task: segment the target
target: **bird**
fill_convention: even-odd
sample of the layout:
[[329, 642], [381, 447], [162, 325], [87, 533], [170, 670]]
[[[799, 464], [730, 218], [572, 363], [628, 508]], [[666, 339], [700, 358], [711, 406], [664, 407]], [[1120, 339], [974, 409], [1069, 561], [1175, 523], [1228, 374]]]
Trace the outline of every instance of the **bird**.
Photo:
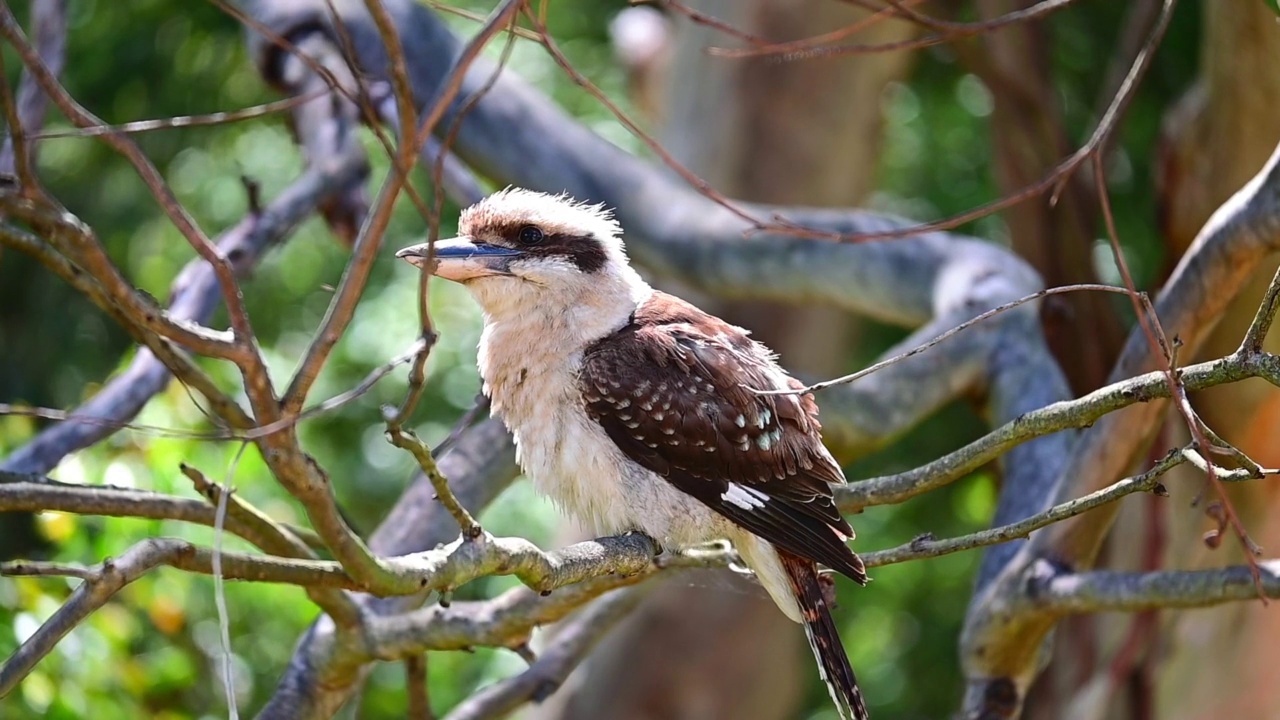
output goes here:
[[673, 551], [727, 538], [785, 617], [803, 625], [823, 680], [843, 720], [867, 720], [867, 707], [833, 620], [819, 563], [865, 586], [865, 564], [847, 544], [855, 533], [834, 503], [832, 488], [845, 482], [843, 471], [822, 442], [817, 405], [799, 382], [780, 367], [773, 352], [742, 329], [650, 286], [629, 263], [620, 227], [609, 208], [511, 186], [461, 211], [458, 238], [404, 247], [395, 256], [439, 277], [462, 284], [483, 311], [477, 364], [492, 411], [514, 435], [519, 465], [538, 491], [602, 536], [639, 531]]

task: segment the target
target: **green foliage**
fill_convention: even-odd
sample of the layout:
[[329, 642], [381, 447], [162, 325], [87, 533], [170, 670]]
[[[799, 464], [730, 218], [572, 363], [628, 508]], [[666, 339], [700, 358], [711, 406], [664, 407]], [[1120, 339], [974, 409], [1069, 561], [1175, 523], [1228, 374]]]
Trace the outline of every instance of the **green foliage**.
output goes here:
[[[215, 717], [223, 715], [219, 637], [211, 581], [174, 571], [160, 571], [137, 581], [67, 637], [13, 696], [0, 702], [0, 718]], [[65, 84], [75, 96], [109, 122], [226, 110], [275, 99], [248, 64], [239, 27], [209, 4], [161, 0], [134, 0], [125, 13], [101, 0], [73, 3]], [[884, 718], [944, 717], [961, 689], [954, 648], [979, 555], [969, 553], [881, 569], [869, 590], [841, 586], [843, 631], [873, 707]], [[992, 94], [943, 46], [922, 52], [911, 82], [894, 87], [886, 99], [887, 130], [876, 205], [922, 219], [951, 215], [995, 197], [987, 124]], [[71, 408], [127, 362], [127, 338], [95, 309], [26, 257], [6, 252], [0, 259], [0, 400]], [[39, 169], [50, 191], [93, 227], [128, 277], [160, 299], [193, 251], [164, 218], [129, 166], [93, 139], [44, 140]], [[297, 174], [302, 164], [280, 116], [237, 124], [152, 132], [138, 138], [197, 220], [211, 234], [236, 222], [248, 208], [240, 176], [250, 177], [270, 199]], [[272, 481], [254, 451], [234, 463], [239, 446], [126, 431], [63, 462], [54, 475], [63, 481], [119, 484], [194, 497], [177, 464], [184, 461], [236, 486], [240, 495], [283, 522], [302, 522], [301, 511]], [[1161, 115], [1194, 72], [1196, 39], [1194, 10], [1182, 10], [1122, 129], [1112, 190], [1120, 232], [1142, 283], [1157, 275], [1161, 263], [1152, 186], [1154, 147]], [[314, 219], [264, 261], [244, 288], [276, 381], [286, 380], [322, 316], [347, 257], [345, 252]], [[404, 396], [403, 372], [340, 411], [302, 425], [303, 443], [332, 475], [340, 500], [357, 529], [370, 532], [413, 473], [412, 460], [383, 441], [378, 406]], [[357, 317], [311, 394], [317, 401], [348, 389], [414, 340], [416, 275], [390, 255], [422, 234], [422, 221], [407, 202], [399, 208]], [[316, 610], [297, 589], [231, 583], [225, 587], [241, 710], [260, 708]], [[1125, 8], [1122, 3], [1081, 3], [1054, 15], [1049, 24], [1058, 89], [1077, 142], [1089, 134]], [[479, 390], [475, 369], [478, 312], [456, 287], [435, 284], [431, 303], [442, 338], [433, 353], [417, 431], [431, 442], [441, 438]], [[855, 519], [862, 548], [893, 546], [927, 530], [943, 537], [981, 528], [994, 507], [994, 478], [983, 473], [903, 506], [872, 509]], [[182, 524], [46, 513], [34, 525], [61, 562], [95, 562], [154, 534], [211, 543], [212, 531]], [[552, 4], [552, 30], [574, 63], [617, 99], [625, 85], [606, 44], [605, 24], [625, 3], [566, 0]], [[851, 467], [851, 478], [917, 465], [978, 434], [983, 424], [965, 407], [952, 407], [888, 450]], [[0, 580], [0, 658], [8, 654], [60, 605], [75, 584], [58, 580]], [[511, 64], [583, 122], [634, 152], [641, 146], [530, 43], [518, 42]], [[441, 712], [477, 687], [518, 670], [522, 662], [506, 651], [431, 654], [429, 664], [433, 705]], [[553, 544], [559, 516], [523, 482], [501, 497], [482, 517], [489, 530]], [[190, 431], [207, 431], [208, 422], [181, 388], [173, 385], [149, 405], [137, 422]], [[403, 717], [403, 669], [380, 665], [370, 676], [362, 717]], [[38, 427], [26, 418], [0, 416], [0, 457], [22, 444]], [[849, 365], [858, 367], [902, 333], [876, 327]], [[489, 579], [463, 588], [463, 597], [489, 596], [511, 585], [511, 579]], [[816, 676], [809, 692], [815, 718], [833, 717]], [[967, 230], [1002, 241], [1006, 230], [998, 218], [987, 218]], [[369, 143], [377, 183], [387, 167], [375, 143]], [[230, 388], [236, 379], [225, 364], [207, 364]], [[475, 24], [455, 17], [449, 21], [465, 33]], [[484, 12], [490, 3], [470, 0], [462, 4]], [[6, 50], [10, 80], [17, 63]]]

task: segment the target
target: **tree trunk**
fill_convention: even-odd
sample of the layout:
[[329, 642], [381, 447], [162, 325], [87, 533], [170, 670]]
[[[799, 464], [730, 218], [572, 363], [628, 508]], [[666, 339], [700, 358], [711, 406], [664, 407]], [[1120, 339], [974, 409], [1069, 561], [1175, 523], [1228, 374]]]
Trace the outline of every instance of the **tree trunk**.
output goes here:
[[[975, 68], [991, 90], [995, 101], [991, 122], [994, 170], [1000, 195], [1012, 195], [1042, 178], [1073, 151], [1051, 73], [1048, 21], [1017, 23], [981, 37], [986, 52]], [[1092, 260], [1098, 204], [1092, 193], [1088, 166], [1078, 170], [1064, 186], [1055, 204], [1044, 194], [1009, 208], [1000, 214], [1009, 227], [1013, 249], [1036, 268], [1048, 286], [1098, 282]], [[1102, 385], [1118, 354], [1123, 333], [1106, 296], [1099, 293], [1079, 293], [1052, 298], [1043, 302], [1045, 331], [1050, 346], [1078, 396]], [[979, 0], [978, 5], [985, 17], [996, 17], [1036, 4], [1036, 0]]]
[[[1181, 255], [1212, 212], [1263, 165], [1280, 136], [1280, 68], [1280, 23], [1266, 4], [1205, 2], [1200, 79], [1167, 118], [1161, 150], [1161, 217], [1170, 258]], [[1176, 720], [1215, 717], [1280, 717], [1280, 688], [1274, 681], [1274, 669], [1280, 661], [1280, 615], [1258, 603], [1242, 603], [1200, 611], [1163, 614], [1155, 687], [1155, 717]], [[1280, 464], [1280, 445], [1275, 442], [1280, 416], [1280, 391], [1264, 382], [1247, 381], [1199, 394], [1193, 401], [1202, 418], [1222, 436], [1268, 468]], [[1202, 567], [1240, 561], [1239, 544], [1229, 536], [1218, 551], [1208, 550], [1200, 536], [1214, 524], [1187, 502], [1205, 486], [1202, 473], [1184, 472], [1170, 479], [1173, 495], [1165, 565], [1181, 567]], [[1280, 546], [1280, 523], [1273, 521], [1280, 509], [1280, 494], [1275, 483], [1250, 483], [1231, 490], [1230, 496], [1255, 541], [1268, 550]], [[1274, 262], [1257, 272], [1233, 303], [1201, 352], [1202, 358], [1229, 353], [1237, 347], [1277, 266]], [[1280, 336], [1273, 332], [1265, 345], [1270, 352], [1280, 351]], [[1202, 505], [1214, 501], [1210, 488]]]
[[[1256, 603], [1241, 603], [1206, 609], [1097, 617], [1088, 656], [1074, 658], [1073, 673], [1047, 674], [1037, 692], [1044, 698], [1075, 698], [1065, 702], [1046, 702], [1028, 708], [1028, 718], [1084, 720], [1199, 720], [1205, 718], [1259, 718], [1280, 716], [1280, 687], [1275, 684], [1272, 670], [1280, 660], [1280, 649], [1273, 640], [1280, 632], [1280, 616]], [[1265, 4], [1205, 2], [1200, 79], [1166, 117], [1159, 150], [1160, 218], [1170, 268], [1183, 253], [1212, 212], [1262, 167], [1280, 137], [1280, 118], [1273, 110], [1280, 101], [1280, 75], [1273, 60], [1280, 56], [1280, 25]], [[1201, 538], [1216, 523], [1205, 518], [1203, 508], [1216, 499], [1200, 471], [1177, 469], [1165, 478], [1171, 498], [1130, 498], [1117, 521], [1109, 547], [1108, 566], [1117, 569], [1194, 569], [1243, 562], [1239, 545], [1230, 534], [1218, 550], [1209, 550]], [[1262, 464], [1273, 468], [1280, 460], [1280, 448], [1274, 441], [1280, 410], [1280, 392], [1264, 382], [1248, 381], [1212, 389], [1193, 398], [1196, 409], [1211, 428]], [[1237, 348], [1276, 266], [1272, 264], [1255, 275], [1227, 312], [1197, 358], [1178, 358], [1183, 364], [1226, 354]], [[1268, 522], [1280, 509], [1280, 496], [1274, 483], [1251, 483], [1231, 488], [1230, 495], [1253, 539], [1267, 549], [1280, 544], [1280, 523]], [[1151, 454], [1189, 441], [1184, 421], [1171, 412], [1164, 435]], [[1271, 352], [1280, 349], [1280, 339], [1273, 333], [1266, 346]], [[1190, 506], [1195, 495], [1206, 493], [1198, 508]]]
[[[666, 66], [680, 68], [679, 76], [668, 76], [662, 106], [642, 105], [664, 121], [657, 134], [673, 155], [727, 196], [746, 200], [807, 205], [852, 206], [859, 203], [873, 186], [881, 136], [881, 92], [888, 82], [904, 78], [910, 66], [908, 52], [787, 63], [708, 56], [705, 47], [739, 45], [728, 35], [680, 21]], [[540, 711], [538, 716], [596, 720], [686, 719], [787, 720], [800, 716], [804, 690], [816, 673], [800, 628], [786, 620], [758, 586], [742, 587], [722, 573], [704, 581], [681, 576], [665, 583], [607, 641], [559, 704]], [[718, 303], [683, 288], [668, 288], [745, 327], [780, 353], [784, 365], [793, 371], [829, 375], [843, 371], [857, 325], [848, 317], [831, 309], [787, 307], [763, 302]], [[690, 5], [741, 30], [772, 40], [791, 40], [823, 33], [865, 17], [867, 12], [828, 0], [704, 0]], [[915, 30], [905, 23], [878, 23], [855, 38], [857, 42], [880, 43], [904, 39]]]

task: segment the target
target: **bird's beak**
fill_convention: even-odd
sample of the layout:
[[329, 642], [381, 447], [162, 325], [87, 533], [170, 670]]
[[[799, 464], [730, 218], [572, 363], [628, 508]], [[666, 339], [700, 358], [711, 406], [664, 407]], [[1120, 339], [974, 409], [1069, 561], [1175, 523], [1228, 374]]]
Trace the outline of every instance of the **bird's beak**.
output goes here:
[[497, 275], [509, 275], [509, 263], [524, 254], [518, 250], [477, 241], [465, 236], [437, 241], [434, 245], [433, 266], [427, 267], [429, 244], [425, 243], [404, 248], [397, 252], [396, 256], [439, 277], [457, 282], [464, 282], [481, 277]]

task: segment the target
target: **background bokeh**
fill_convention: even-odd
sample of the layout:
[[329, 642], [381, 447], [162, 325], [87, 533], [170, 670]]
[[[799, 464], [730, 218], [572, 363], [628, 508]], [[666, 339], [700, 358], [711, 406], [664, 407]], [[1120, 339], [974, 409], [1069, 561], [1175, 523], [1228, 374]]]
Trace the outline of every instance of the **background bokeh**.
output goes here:
[[[167, 569], [133, 583], [64, 640], [11, 697], [0, 700], [0, 718], [224, 717], [212, 582]], [[212, 5], [188, 0], [130, 0], [127, 10], [108, 0], [72, 0], [65, 84], [82, 103], [109, 122], [213, 112], [276, 99], [246, 58], [240, 27]], [[978, 555], [970, 553], [880, 569], [872, 592], [844, 588], [840, 618], [854, 665], [881, 718], [945, 717], [961, 691], [955, 644]], [[921, 51], [907, 83], [895, 83], [882, 99], [885, 133], [871, 204], [925, 220], [957, 213], [998, 195], [990, 167], [991, 91], [944, 46]], [[0, 251], [0, 401], [69, 409], [86, 398], [131, 357], [129, 338], [92, 306], [26, 256]], [[94, 139], [68, 138], [41, 142], [40, 173], [50, 191], [93, 228], [130, 280], [160, 299], [192, 252], [127, 164]], [[214, 127], [161, 130], [137, 138], [193, 215], [210, 232], [233, 225], [248, 209], [241, 177], [252, 178], [268, 199], [295, 177], [302, 166], [282, 116]], [[1199, 4], [1183, 3], [1121, 130], [1109, 180], [1119, 231], [1140, 286], [1149, 283], [1166, 261], [1157, 229], [1152, 166], [1161, 116], [1190, 82], [1197, 65]], [[127, 430], [66, 460], [52, 476], [70, 482], [115, 484], [193, 496], [177, 465], [186, 461], [236, 485], [242, 495], [280, 520], [296, 522], [301, 514], [251, 450], [235, 461], [240, 446]], [[264, 260], [243, 286], [266, 355], [277, 378], [285, 378], [304, 350], [343, 268], [347, 253], [314, 219]], [[352, 404], [302, 425], [303, 444], [327, 468], [354, 527], [370, 531], [413, 474], [412, 459], [384, 441], [378, 407], [402, 398], [405, 377], [401, 371]], [[424, 224], [409, 202], [401, 203], [358, 314], [311, 395], [318, 400], [344, 391], [414, 341], [416, 275], [391, 254], [421, 236]], [[231, 583], [226, 587], [242, 712], [261, 706], [315, 610], [299, 589]], [[1055, 82], [1074, 143], [1088, 137], [1126, 3], [1084, 2], [1058, 13], [1047, 25]], [[149, 536], [172, 535], [210, 544], [211, 531], [180, 524], [47, 513], [30, 520], [0, 514], [0, 553], [91, 563]], [[441, 338], [431, 357], [428, 386], [416, 427], [427, 440], [440, 440], [480, 389], [474, 362], [480, 322], [475, 306], [454, 287], [436, 284], [431, 302]], [[855, 519], [862, 548], [893, 546], [923, 532], [951, 535], [983, 527], [994, 505], [994, 479], [977, 477], [901, 506], [876, 508]], [[550, 27], [572, 60], [624, 107], [630, 107], [623, 72], [613, 58], [606, 26], [626, 1], [556, 0]], [[891, 447], [848, 468], [851, 478], [922, 463], [980, 432], [982, 425], [969, 408], [955, 405]], [[518, 41], [511, 66], [579, 119], [634, 153], [643, 148], [532, 44]], [[54, 579], [0, 579], [0, 658], [5, 656], [63, 601], [75, 583]], [[523, 666], [511, 652], [432, 653], [429, 664], [432, 701], [439, 713], [478, 687]], [[553, 508], [519, 481], [482, 518], [488, 530], [552, 544], [560, 521]], [[358, 704], [360, 718], [401, 718], [404, 704], [402, 667], [378, 666]], [[176, 383], [152, 402], [136, 422], [181, 430], [204, 431], [209, 425]], [[858, 368], [900, 335], [900, 330], [868, 326], [840, 365]], [[22, 416], [0, 416], [0, 456], [23, 444], [42, 424]], [[961, 229], [1004, 243], [1008, 233], [998, 216]], [[460, 597], [490, 596], [512, 582], [490, 578], [461, 588]], [[833, 718], [815, 675], [808, 693], [811, 718]], [[368, 142], [376, 184], [387, 166], [376, 143]], [[20, 63], [6, 46], [5, 66], [14, 85]], [[209, 371], [234, 386], [231, 368], [208, 362]], [[1118, 281], [1108, 261], [1099, 263], [1103, 281]], [[450, 232], [458, 208], [446, 207], [444, 233]], [[489, 3], [465, 0], [457, 5], [485, 12]], [[466, 34], [475, 24], [455, 17], [449, 22]], [[67, 126], [53, 112], [49, 127]]]

